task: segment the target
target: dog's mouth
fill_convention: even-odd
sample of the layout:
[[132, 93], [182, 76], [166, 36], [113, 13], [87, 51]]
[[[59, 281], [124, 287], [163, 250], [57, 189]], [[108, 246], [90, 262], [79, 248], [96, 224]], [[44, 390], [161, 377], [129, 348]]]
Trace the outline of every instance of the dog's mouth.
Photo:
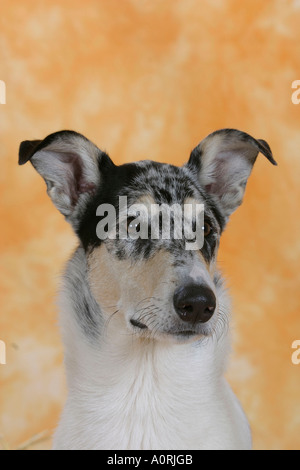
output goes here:
[[148, 329], [148, 327], [146, 325], [139, 321], [132, 319], [130, 321], [131, 325], [135, 327], [136, 328], [143, 330]]
[[[166, 335], [169, 337], [179, 338], [177, 339], [181, 340], [187, 340], [200, 335], [203, 336], [201, 335], [203, 334], [198, 331], [190, 329], [187, 330], [183, 329], [175, 329], [177, 330], [165, 331], [161, 332], [163, 336]], [[137, 331], [140, 330], [144, 331], [148, 330], [149, 332], [149, 327], [143, 323], [139, 321], [132, 318], [131, 320], [130, 318], [130, 323]], [[157, 333], [159, 333], [158, 330]]]
[[188, 337], [197, 335], [197, 332], [193, 330], [185, 330], [183, 331], [179, 331], [175, 333], [176, 336], [183, 337]]

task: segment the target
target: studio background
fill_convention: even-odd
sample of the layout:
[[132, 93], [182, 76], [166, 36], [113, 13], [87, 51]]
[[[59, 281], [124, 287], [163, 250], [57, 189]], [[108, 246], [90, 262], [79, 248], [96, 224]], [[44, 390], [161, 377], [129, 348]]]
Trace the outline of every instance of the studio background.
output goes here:
[[300, 240], [299, 206], [300, 134], [300, 107], [291, 103], [292, 82], [300, 78], [300, 0], [163, 0], [24, 1], [2, 0], [0, 22], [0, 80], [5, 81], [7, 89], [6, 104], [0, 106], [0, 337], [7, 345], [7, 365], [0, 365], [0, 448], [49, 449], [51, 444], [50, 436], [57, 423], [66, 394], [60, 339], [55, 301], [61, 270], [76, 245], [75, 236], [46, 195], [44, 182], [29, 164], [22, 168], [17, 165], [19, 143], [23, 140], [40, 139], [53, 132], [64, 129], [72, 129], [82, 133], [92, 140], [117, 163], [150, 159], [182, 165], [201, 139], [214, 130], [226, 127], [237, 128], [268, 141], [279, 164], [276, 168], [260, 155], [249, 182], [244, 203], [233, 216], [222, 240], [219, 259], [233, 298], [233, 351], [228, 372], [230, 383], [243, 405], [252, 427], [255, 449], [300, 449], [300, 367], [292, 364], [292, 342], [300, 337], [300, 293], [299, 270]]

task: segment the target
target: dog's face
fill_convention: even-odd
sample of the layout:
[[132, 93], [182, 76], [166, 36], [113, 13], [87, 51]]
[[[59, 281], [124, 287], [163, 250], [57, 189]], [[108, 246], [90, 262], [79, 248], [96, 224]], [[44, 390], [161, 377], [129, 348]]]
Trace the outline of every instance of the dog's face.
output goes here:
[[[222, 321], [224, 313], [222, 282], [216, 266], [217, 251], [221, 234], [231, 213], [241, 204], [246, 184], [259, 151], [275, 164], [269, 145], [237, 130], [222, 130], [210, 135], [194, 149], [187, 164], [181, 167], [147, 161], [115, 166], [108, 156], [80, 134], [69, 131], [59, 132], [48, 137], [43, 141], [23, 142], [20, 148], [20, 165], [29, 160], [46, 181], [48, 193], [56, 206], [72, 225], [85, 251], [88, 269], [86, 273], [90, 289], [100, 308], [102, 316], [109, 321], [115, 316], [122, 316], [127, 329], [131, 332], [148, 338], [166, 337], [184, 340], [211, 334]], [[204, 218], [200, 219], [202, 234], [201, 244], [190, 249], [191, 234], [184, 230], [176, 231], [177, 227], [193, 226], [198, 221], [196, 208], [204, 206]], [[103, 221], [110, 209], [114, 219], [112, 227], [107, 224], [106, 237], [99, 236], [99, 222]], [[163, 229], [165, 212], [158, 210], [163, 207], [172, 209], [169, 213], [167, 237]], [[158, 221], [156, 235], [152, 236], [154, 220]]]
[[[224, 218], [209, 196], [203, 191], [195, 177], [189, 169], [151, 162], [141, 162], [134, 164], [111, 168], [105, 175], [106, 189], [93, 200], [94, 207], [90, 215], [82, 223], [79, 233], [88, 253], [89, 279], [92, 291], [103, 312], [108, 316], [117, 310], [125, 315], [126, 323], [129, 329], [144, 336], [164, 334], [185, 338], [192, 335], [207, 334], [211, 331], [215, 319], [210, 319], [217, 308], [217, 296], [216, 255], [219, 239], [225, 223]], [[187, 241], [184, 235], [175, 240], [175, 231], [171, 230], [168, 237], [162, 238], [162, 219], [159, 237], [155, 239], [151, 238], [151, 208], [164, 206], [172, 207], [176, 204], [184, 212], [184, 208], [204, 204], [206, 209], [204, 226], [205, 236], [204, 245], [197, 250], [187, 250]], [[114, 237], [101, 241], [95, 237], [97, 220], [95, 216], [98, 207], [104, 204], [112, 204], [118, 214], [117, 223], [125, 216], [124, 222], [128, 232], [127, 238]], [[130, 230], [134, 229], [138, 209], [140, 214], [145, 207], [144, 223], [148, 229], [145, 237], [130, 238]], [[120, 210], [119, 197], [127, 198], [128, 208], [125, 215]], [[173, 227], [182, 220], [180, 211], [170, 217]], [[110, 188], [110, 199], [106, 197]]]

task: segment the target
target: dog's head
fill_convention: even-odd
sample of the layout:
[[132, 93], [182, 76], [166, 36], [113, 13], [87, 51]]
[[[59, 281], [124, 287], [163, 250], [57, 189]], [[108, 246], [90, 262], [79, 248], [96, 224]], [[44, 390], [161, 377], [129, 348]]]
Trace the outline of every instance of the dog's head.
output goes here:
[[[217, 271], [216, 258], [220, 237], [231, 214], [242, 202], [247, 181], [259, 152], [266, 156], [271, 163], [275, 164], [269, 145], [264, 141], [255, 139], [245, 133], [236, 130], [224, 129], [208, 136], [192, 151], [189, 161], [181, 167], [147, 161], [116, 166], [108, 156], [82, 135], [71, 131], [64, 131], [53, 134], [42, 141], [25, 141], [20, 146], [19, 163], [24, 164], [29, 160], [46, 182], [48, 193], [54, 204], [72, 225], [85, 251], [87, 262], [87, 277], [91, 291], [104, 317], [109, 319], [113, 311], [122, 318], [128, 330], [144, 337], [166, 337], [187, 339], [211, 334], [224, 314], [224, 302], [221, 278]], [[178, 226], [197, 225], [197, 208], [204, 204], [204, 218], [200, 217], [202, 240], [200, 245], [190, 244], [192, 236], [200, 231], [177, 230]], [[171, 209], [168, 220], [169, 236], [165, 236], [163, 219], [168, 211], [162, 211], [162, 207]]]

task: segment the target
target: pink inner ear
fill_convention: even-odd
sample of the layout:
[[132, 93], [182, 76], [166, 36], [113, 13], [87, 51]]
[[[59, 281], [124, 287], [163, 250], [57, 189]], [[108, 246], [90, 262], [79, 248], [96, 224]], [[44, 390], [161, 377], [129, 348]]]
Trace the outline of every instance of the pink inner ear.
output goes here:
[[207, 193], [214, 195], [220, 198], [221, 198], [226, 190], [226, 187], [224, 183], [220, 181], [217, 183], [212, 183], [205, 186], [205, 189]]
[[79, 192], [82, 193], [89, 193], [91, 194], [95, 192], [96, 186], [94, 183], [82, 181], [79, 185]]
[[208, 193], [213, 194], [220, 197], [230, 189], [234, 186], [239, 186], [241, 181], [247, 176], [248, 177], [251, 170], [251, 166], [247, 159], [243, 159], [240, 155], [235, 152], [221, 152], [218, 157], [214, 162], [213, 175], [213, 182], [206, 185], [205, 188]]
[[206, 185], [205, 188], [206, 192], [211, 193], [213, 189], [213, 184], [208, 184], [210, 185]]
[[225, 191], [228, 184], [231, 179], [231, 175], [230, 173], [231, 167], [230, 162], [231, 164], [231, 155], [221, 155], [214, 161], [213, 170], [213, 182], [209, 183], [210, 184], [205, 185], [205, 189], [208, 193], [213, 194], [219, 197], [221, 197]]
[[75, 207], [81, 194], [88, 193], [93, 193], [96, 188], [95, 184], [86, 180], [83, 172], [84, 168], [82, 160], [80, 156], [76, 154], [70, 153], [60, 153], [59, 156], [60, 161], [67, 167], [65, 172], [66, 180], [66, 190], [71, 200], [72, 206]]

